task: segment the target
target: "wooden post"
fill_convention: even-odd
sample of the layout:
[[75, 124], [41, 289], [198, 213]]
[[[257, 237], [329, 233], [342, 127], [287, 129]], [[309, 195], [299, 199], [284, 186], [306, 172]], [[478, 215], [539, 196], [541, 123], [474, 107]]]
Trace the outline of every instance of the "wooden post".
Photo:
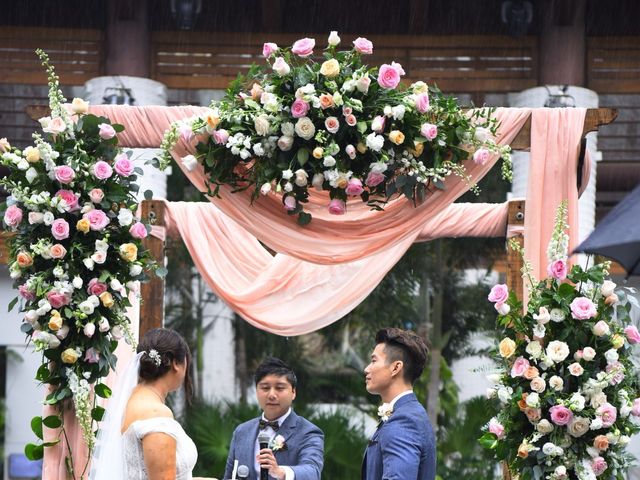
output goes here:
[[[139, 334], [140, 338], [150, 329], [162, 327], [164, 323], [164, 279], [153, 276], [147, 281], [141, 285], [141, 298], [139, 328]], [[143, 201], [141, 205], [141, 218], [143, 223], [148, 223], [154, 226], [164, 226], [165, 205], [163, 201]], [[158, 263], [161, 267], [165, 265], [164, 247], [164, 240], [151, 236], [147, 236], [143, 241], [144, 247], [149, 250], [152, 256]]]
[[[512, 250], [507, 246], [507, 258], [506, 281], [509, 290], [515, 292], [519, 300], [523, 299], [524, 284], [521, 272], [523, 261], [519, 253]], [[524, 227], [525, 200], [511, 200], [508, 206], [508, 216], [507, 229], [515, 227]], [[524, 237], [521, 232], [514, 237], [522, 247], [524, 245]]]

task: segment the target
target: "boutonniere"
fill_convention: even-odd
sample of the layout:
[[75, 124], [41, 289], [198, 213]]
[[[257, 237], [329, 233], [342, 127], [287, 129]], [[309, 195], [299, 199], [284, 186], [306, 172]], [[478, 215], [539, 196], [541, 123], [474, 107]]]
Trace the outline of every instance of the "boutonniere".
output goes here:
[[391, 404], [387, 403], [383, 403], [378, 409], [378, 417], [379, 415], [381, 422], [385, 422], [389, 419], [393, 412], [393, 407]]
[[283, 451], [287, 450], [287, 445], [285, 441], [285, 438], [281, 435], [276, 435], [271, 441], [269, 447], [274, 453], [278, 451]]

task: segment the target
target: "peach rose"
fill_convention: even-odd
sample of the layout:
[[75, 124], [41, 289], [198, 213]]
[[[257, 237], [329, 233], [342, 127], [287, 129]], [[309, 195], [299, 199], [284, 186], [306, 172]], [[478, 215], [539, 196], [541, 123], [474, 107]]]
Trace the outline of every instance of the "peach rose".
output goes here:
[[50, 248], [49, 252], [52, 258], [57, 259], [65, 258], [64, 257], [67, 252], [66, 248], [63, 245], [59, 244], [55, 244], [50, 247]]
[[324, 110], [325, 109], [330, 108], [334, 106], [334, 102], [333, 97], [331, 94], [321, 94], [319, 98], [321, 108]]
[[594, 438], [593, 445], [597, 450], [604, 451], [608, 449], [609, 445], [609, 441], [606, 435], [599, 435]]
[[523, 375], [524, 379], [531, 380], [539, 376], [539, 372], [537, 368], [534, 366], [529, 366], [525, 371]]
[[16, 260], [18, 264], [21, 268], [26, 268], [32, 265], [33, 263], [33, 259], [31, 255], [27, 252], [22, 251], [17, 254], [16, 259]]
[[132, 262], [137, 259], [137, 246], [132, 243], [124, 243], [119, 248], [120, 256], [127, 261]]
[[61, 355], [61, 359], [63, 363], [72, 364], [76, 363], [80, 355], [75, 349], [71, 348], [67, 348], [67, 349], [63, 351]]
[[500, 342], [499, 347], [499, 351], [500, 355], [504, 358], [508, 358], [512, 356], [516, 349], [516, 342], [507, 337]]
[[103, 292], [103, 293], [99, 295], [100, 300], [103, 305], [107, 308], [111, 308], [114, 304], [114, 300], [112, 294], [108, 292]]
[[395, 144], [397, 145], [401, 145], [404, 141], [405, 140], [405, 136], [401, 131], [397, 130], [394, 130], [389, 133], [389, 140]]

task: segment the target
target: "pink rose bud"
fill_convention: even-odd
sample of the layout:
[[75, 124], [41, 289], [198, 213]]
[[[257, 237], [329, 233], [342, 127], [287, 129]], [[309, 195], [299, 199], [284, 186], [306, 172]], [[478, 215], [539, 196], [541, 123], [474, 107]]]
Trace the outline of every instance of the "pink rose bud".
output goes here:
[[84, 360], [88, 363], [98, 363], [100, 358], [100, 353], [92, 347], [86, 350]]
[[488, 161], [490, 157], [490, 153], [487, 149], [481, 148], [477, 150], [476, 150], [473, 156], [473, 161], [478, 165], [485, 165], [487, 161]]
[[146, 238], [148, 233], [146, 228], [144, 224], [140, 222], [136, 222], [130, 227], [129, 231], [132, 236], [132, 237], [140, 239]]
[[438, 130], [436, 125], [428, 123], [424, 123], [421, 127], [421, 135], [431, 141], [432, 140], [437, 137]]
[[548, 265], [547, 271], [550, 276], [558, 280], [564, 280], [567, 276], [568, 270], [566, 262], [560, 259], [554, 261]]
[[277, 44], [270, 42], [263, 44], [263, 49], [262, 53], [264, 57], [268, 57], [274, 53], [278, 50], [278, 48]]
[[72, 191], [68, 190], [61, 189], [54, 195], [56, 196], [65, 201], [65, 202], [69, 208], [69, 211], [75, 211], [78, 207], [78, 198]]
[[495, 434], [498, 439], [500, 439], [504, 437], [505, 430], [504, 426], [500, 423], [494, 418], [489, 422], [488, 431], [491, 433]]
[[636, 398], [635, 400], [634, 398], [631, 414], [637, 417], [640, 417], [640, 398]]
[[567, 407], [560, 405], [555, 405], [549, 409], [550, 414], [552, 422], [558, 425], [566, 425], [570, 423], [573, 418], [573, 413]]
[[90, 200], [94, 203], [101, 203], [104, 197], [104, 193], [101, 189], [97, 188], [93, 188], [89, 193], [89, 196]]
[[589, 298], [585, 297], [579, 297], [574, 299], [570, 305], [571, 312], [574, 319], [583, 320], [587, 320], [596, 316], [597, 314], [597, 310], [595, 305]]
[[57, 240], [63, 240], [69, 237], [69, 225], [67, 221], [63, 219], [57, 219], [52, 222], [51, 228], [52, 236]]
[[364, 190], [361, 180], [356, 178], [351, 178], [348, 182], [347, 186], [345, 190], [346, 194], [352, 196], [358, 196], [362, 194]]
[[354, 146], [350, 144], [345, 147], [345, 151], [349, 157], [350, 159], [354, 159], [356, 156], [356, 150]]
[[379, 134], [383, 132], [385, 127], [385, 123], [386, 121], [385, 117], [380, 115], [373, 118], [371, 129], [372, 128], [374, 132]]
[[115, 159], [114, 169], [119, 176], [125, 177], [129, 177], [133, 173], [134, 169], [134, 165], [125, 154], [120, 154]]
[[341, 215], [345, 214], [346, 210], [346, 206], [345, 202], [339, 199], [334, 199], [330, 201], [328, 209], [330, 214], [337, 215]]
[[215, 130], [213, 133], [213, 137], [216, 144], [222, 145], [226, 145], [227, 141], [228, 141], [229, 135], [228, 131], [224, 129], [218, 129], [220, 130]]
[[606, 460], [602, 457], [598, 456], [593, 459], [591, 465], [594, 474], [597, 476], [601, 475], [606, 471], [608, 466]]
[[94, 278], [89, 281], [87, 288], [88, 295], [94, 295], [98, 296], [103, 293], [107, 291], [107, 287], [106, 283], [98, 281], [98, 278]]
[[284, 206], [287, 211], [290, 211], [295, 209], [297, 204], [295, 197], [291, 196], [287, 196], [283, 201]]
[[359, 37], [353, 41], [354, 48], [358, 53], [365, 54], [372, 54], [373, 50], [373, 46], [372, 42], [367, 39], [363, 37]]
[[365, 184], [370, 187], [374, 187], [378, 185], [383, 182], [385, 178], [384, 174], [377, 172], [372, 172], [374, 171], [368, 173], [368, 175], [365, 181]]
[[94, 323], [88, 323], [84, 326], [83, 331], [84, 335], [90, 338], [94, 335], [95, 331], [96, 328]]
[[72, 182], [75, 177], [75, 172], [71, 167], [67, 166], [57, 166], [54, 170], [55, 177], [57, 181], [63, 184], [68, 184]]
[[111, 125], [104, 123], [98, 125], [99, 129], [99, 136], [104, 140], [108, 140], [112, 138], [116, 135], [116, 131], [115, 130]]
[[194, 134], [192, 129], [189, 125], [184, 125], [179, 128], [180, 137], [185, 143], [189, 143], [194, 138]]
[[315, 46], [315, 40], [310, 38], [304, 38], [296, 41], [293, 45], [291, 52], [301, 57], [307, 57], [313, 54], [313, 49]]
[[509, 295], [508, 288], [506, 284], [498, 284], [493, 286], [488, 296], [488, 300], [495, 303], [503, 303], [507, 301]]
[[113, 172], [112, 167], [106, 162], [101, 160], [97, 162], [93, 167], [93, 173], [96, 178], [103, 180], [110, 178]]
[[632, 326], [627, 326], [624, 330], [624, 332], [630, 344], [636, 344], [640, 343], [640, 333], [637, 328], [636, 326], [630, 325]]
[[511, 370], [511, 377], [514, 378], [523, 376], [525, 372], [530, 366], [529, 361], [523, 357], [518, 357], [514, 363]]
[[4, 219], [5, 224], [10, 227], [13, 228], [17, 227], [21, 222], [23, 217], [23, 211], [15, 205], [10, 205], [5, 212]]
[[418, 112], [423, 113], [427, 112], [429, 108], [430, 103], [429, 101], [429, 97], [428, 93], [422, 93], [415, 96], [415, 105]]
[[310, 107], [309, 103], [301, 99], [296, 99], [293, 103], [291, 107], [291, 115], [295, 118], [300, 118], [306, 116], [307, 112], [309, 111]]
[[348, 115], [345, 118], [346, 123], [350, 126], [354, 126], [357, 124], [357, 120], [355, 116], [352, 114]]
[[384, 64], [379, 68], [378, 81], [379, 85], [383, 88], [388, 89], [395, 89], [400, 82], [400, 75], [397, 69], [388, 64]]

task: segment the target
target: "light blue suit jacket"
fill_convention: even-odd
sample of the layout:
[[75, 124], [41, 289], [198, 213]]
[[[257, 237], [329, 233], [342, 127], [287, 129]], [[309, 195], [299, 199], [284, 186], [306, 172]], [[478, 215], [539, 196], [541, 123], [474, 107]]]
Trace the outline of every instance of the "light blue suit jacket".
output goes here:
[[388, 420], [381, 425], [371, 438], [363, 459], [361, 480], [434, 480], [436, 468], [435, 438], [431, 424], [424, 408], [417, 399], [415, 394], [411, 393], [399, 398], [396, 402], [392, 413]]
[[[276, 451], [274, 454], [279, 465], [291, 467], [295, 474], [295, 480], [320, 480], [323, 466], [324, 450], [324, 434], [317, 426], [297, 414], [292, 410], [281, 426], [277, 433], [285, 438], [286, 449]], [[250, 469], [249, 480], [257, 480], [255, 468], [255, 444], [259, 430], [259, 418], [255, 418], [238, 426], [234, 432], [231, 442], [225, 470], [225, 479], [230, 479], [233, 471], [234, 460], [238, 459], [239, 465], [245, 465]]]

